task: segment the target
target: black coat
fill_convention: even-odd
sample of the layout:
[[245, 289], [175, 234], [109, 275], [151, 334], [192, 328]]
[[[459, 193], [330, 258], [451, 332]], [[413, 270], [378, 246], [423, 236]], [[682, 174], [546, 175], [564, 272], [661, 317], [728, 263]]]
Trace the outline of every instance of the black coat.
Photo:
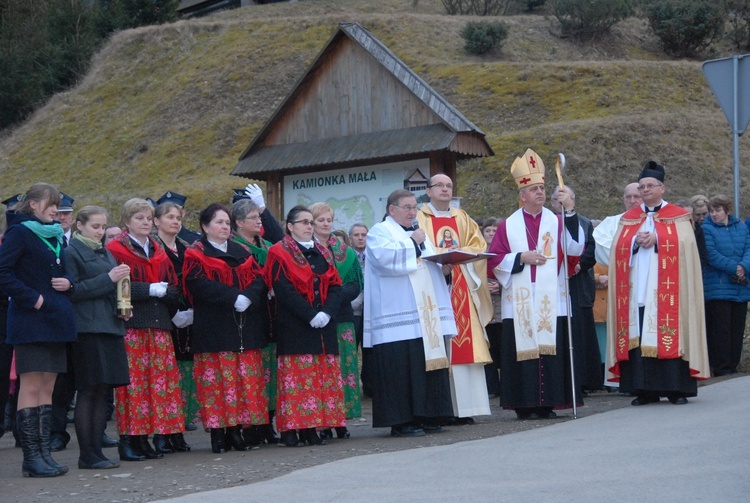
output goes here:
[[77, 282], [72, 297], [78, 331], [80, 333], [107, 334], [125, 336], [125, 322], [117, 316], [116, 283], [110, 279], [108, 272], [118, 264], [109, 251], [104, 248], [93, 250], [82, 242], [76, 239], [72, 239], [64, 252], [66, 259], [66, 273]]
[[[329, 287], [325, 304], [323, 304], [318, 288], [315, 292], [315, 296], [312, 305], [305, 296], [296, 290], [290, 281], [279, 272], [280, 266], [276, 266], [272, 273], [274, 281], [272, 286], [277, 300], [277, 308], [273, 322], [273, 330], [277, 344], [277, 355], [304, 354], [323, 354], [323, 344], [327, 354], [339, 355], [336, 322], [336, 317], [342, 298], [341, 287], [337, 285]], [[306, 259], [316, 273], [323, 274], [331, 267], [317, 249], [306, 250], [300, 247]], [[311, 328], [310, 321], [321, 311], [331, 316], [330, 322], [321, 329]], [[319, 281], [316, 276], [315, 281]]]
[[[250, 285], [243, 290], [239, 289], [236, 273], [231, 286], [208, 278], [200, 268], [190, 268], [183, 279], [193, 299], [194, 319], [192, 331], [193, 337], [192, 353], [202, 353], [226, 351], [240, 351], [240, 347], [247, 350], [264, 348], [268, 343], [268, 332], [263, 310], [268, 308], [260, 299], [267, 296], [267, 288], [260, 270]], [[215, 248], [204, 237], [201, 238], [206, 256], [221, 260], [234, 269], [247, 261], [252, 255], [248, 249], [237, 243], [229, 240], [226, 254]], [[239, 294], [244, 295], [250, 299], [252, 305], [243, 313], [238, 313], [233, 306]]]
[[593, 267], [596, 263], [595, 256], [595, 248], [596, 244], [593, 235], [593, 226], [588, 218], [579, 215], [579, 223], [584, 232], [585, 240], [585, 247], [579, 263], [581, 267], [580, 272], [569, 277], [569, 283], [571, 294], [571, 303], [575, 306], [583, 308], [592, 308], [595, 299], [596, 291], [596, 284], [593, 273]]
[[[65, 254], [60, 253], [60, 264], [57, 264], [55, 253], [36, 235], [21, 223], [27, 220], [38, 220], [32, 216], [24, 214], [16, 214], [12, 224], [5, 233], [0, 251], [0, 290], [10, 297], [7, 326], [7, 344], [14, 344], [44, 342], [75, 342], [77, 338], [75, 318], [69, 291], [59, 292], [52, 288], [51, 279], [55, 277], [67, 277], [75, 288], [75, 281], [65, 275]], [[37, 310], [33, 308], [41, 293], [44, 299], [43, 305]]]

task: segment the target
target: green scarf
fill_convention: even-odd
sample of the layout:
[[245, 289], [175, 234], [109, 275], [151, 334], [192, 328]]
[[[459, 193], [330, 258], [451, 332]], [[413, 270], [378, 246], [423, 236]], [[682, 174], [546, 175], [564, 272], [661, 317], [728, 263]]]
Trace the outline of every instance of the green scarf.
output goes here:
[[81, 242], [93, 250], [97, 250], [102, 248], [102, 244], [101, 241], [94, 240], [84, 236], [80, 232], [76, 231], [72, 234], [72, 239], [75, 239]]
[[56, 238], [58, 243], [62, 243], [64, 232], [59, 222], [57, 222], [50, 224], [44, 224], [36, 220], [26, 220], [21, 223], [29, 229], [40, 238]]
[[339, 242], [332, 234], [328, 242], [328, 247], [333, 253], [337, 268], [343, 283], [357, 283], [361, 291], [363, 287], [363, 274], [356, 254], [352, 248]]
[[257, 236], [260, 246], [252, 242], [247, 241], [236, 232], [234, 236], [234, 241], [247, 246], [260, 266], [264, 266], [267, 259], [268, 250], [272, 244], [259, 236]]

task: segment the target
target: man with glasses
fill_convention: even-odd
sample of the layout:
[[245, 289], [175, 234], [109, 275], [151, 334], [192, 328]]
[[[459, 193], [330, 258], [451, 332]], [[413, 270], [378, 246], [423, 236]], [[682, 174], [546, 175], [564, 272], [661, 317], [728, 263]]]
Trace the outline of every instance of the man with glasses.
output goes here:
[[703, 289], [699, 254], [689, 212], [663, 200], [665, 172], [663, 166], [649, 160], [640, 173], [638, 185], [643, 203], [623, 214], [614, 238], [609, 270], [607, 334], [607, 380], [620, 383], [620, 390], [636, 395], [632, 402], [634, 406], [657, 402], [665, 395], [672, 404], [687, 404], [687, 398], [697, 396], [697, 380], [710, 378], [706, 346]]
[[507, 219], [499, 224], [489, 250], [497, 255], [488, 260], [488, 265], [503, 288], [502, 313], [503, 321], [500, 368], [501, 376], [500, 406], [515, 410], [518, 419], [551, 419], [558, 416], [553, 409], [571, 407], [578, 396], [574, 397], [571, 383], [567, 321], [566, 283], [562, 239], [566, 240], [567, 255], [574, 263], [583, 252], [585, 239], [569, 191], [565, 188], [558, 190], [557, 199], [566, 215], [565, 221], [544, 206], [546, 202], [544, 164], [534, 150], [528, 149], [522, 157], [516, 159], [511, 168], [511, 173], [519, 189], [519, 196], [523, 205]]
[[[462, 264], [456, 264], [450, 268], [451, 287], [451, 297], [458, 333], [449, 346], [451, 388], [454, 412], [458, 424], [472, 424], [474, 416], [491, 414], [484, 370], [484, 365], [492, 361], [489, 352], [489, 346], [485, 328], [494, 315], [487, 280], [487, 264], [485, 260]], [[463, 210], [450, 206], [453, 195], [453, 182], [446, 174], [437, 174], [431, 178], [426, 192], [430, 202], [423, 205], [417, 215], [421, 229], [425, 230], [427, 237], [440, 252], [456, 249], [477, 253], [486, 252], [487, 244], [476, 222]]]
[[434, 254], [435, 250], [423, 230], [411, 225], [417, 214], [416, 198], [411, 192], [401, 189], [391, 192], [387, 200], [387, 214], [383, 221], [373, 226], [366, 235], [364, 291], [364, 347], [371, 347], [371, 380], [373, 416], [373, 427], [391, 427], [391, 436], [414, 437], [438, 430], [440, 421], [453, 417], [445, 339], [455, 336], [457, 331], [447, 285], [440, 265], [420, 258], [424, 254]]

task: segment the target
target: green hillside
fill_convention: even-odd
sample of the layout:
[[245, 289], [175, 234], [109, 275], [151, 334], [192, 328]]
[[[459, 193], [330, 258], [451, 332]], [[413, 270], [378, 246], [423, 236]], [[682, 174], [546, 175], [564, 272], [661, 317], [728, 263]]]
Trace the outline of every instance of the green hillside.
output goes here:
[[[194, 225], [195, 212], [214, 200], [228, 201], [231, 188], [246, 185], [247, 180], [228, 175], [240, 155], [342, 21], [359, 21], [484, 132], [497, 156], [460, 165], [459, 193], [471, 215], [507, 214], [516, 207], [516, 192], [508, 173], [512, 160], [532, 146], [552, 168], [554, 153], [565, 152], [569, 165], [566, 181], [576, 189], [581, 212], [594, 218], [621, 211], [621, 188], [635, 176], [644, 160], [656, 159], [667, 167], [669, 201], [699, 193], [732, 193], [732, 139], [728, 125], [701, 73], [701, 61], [673, 60], [664, 56], [642, 20], [631, 19], [616, 26], [611, 37], [591, 45], [555, 37], [555, 20], [541, 15], [502, 18], [510, 27], [510, 35], [502, 50], [487, 57], [467, 57], [459, 33], [469, 18], [446, 16], [439, 0], [421, 0], [415, 8], [410, 0], [313, 0], [302, 2], [249, 7], [201, 19], [116, 33], [96, 57], [88, 76], [74, 90], [56, 96], [24, 125], [5, 134], [0, 142], [0, 168], [3, 174], [3, 197], [21, 191], [36, 181], [49, 181], [76, 198], [76, 204], [99, 203], [118, 213], [120, 204], [132, 196], [157, 197], [169, 189], [187, 195]], [[750, 162], [747, 141], [741, 141], [742, 165]], [[715, 47], [711, 58], [732, 54], [727, 48]], [[744, 189], [749, 168], [743, 169]]]

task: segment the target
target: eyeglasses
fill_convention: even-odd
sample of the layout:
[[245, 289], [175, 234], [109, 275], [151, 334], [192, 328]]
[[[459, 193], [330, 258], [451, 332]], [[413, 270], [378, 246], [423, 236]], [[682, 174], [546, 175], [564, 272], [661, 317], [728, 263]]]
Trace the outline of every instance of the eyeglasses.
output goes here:
[[453, 189], [453, 185], [451, 184], [440, 183], [436, 183], [428, 187], [429, 188], [435, 188], [433, 187], [440, 188], [447, 188], [452, 190]]
[[313, 220], [309, 220], [305, 219], [303, 220], [299, 220], [291, 222], [292, 224], [296, 224], [300, 223], [305, 226], [313, 226], [314, 222]]
[[416, 211], [418, 208], [418, 206], [405, 206], [393, 205], [395, 206], [402, 209], [406, 210], [407, 212]]
[[257, 216], [251, 216], [243, 218], [242, 220], [250, 220], [255, 221], [260, 220], [260, 216], [256, 215]]
[[638, 189], [642, 191], [645, 190], [650, 190], [654, 188], [663, 186], [663, 184], [659, 184], [649, 183], [647, 184], [640, 185], [639, 184]]

